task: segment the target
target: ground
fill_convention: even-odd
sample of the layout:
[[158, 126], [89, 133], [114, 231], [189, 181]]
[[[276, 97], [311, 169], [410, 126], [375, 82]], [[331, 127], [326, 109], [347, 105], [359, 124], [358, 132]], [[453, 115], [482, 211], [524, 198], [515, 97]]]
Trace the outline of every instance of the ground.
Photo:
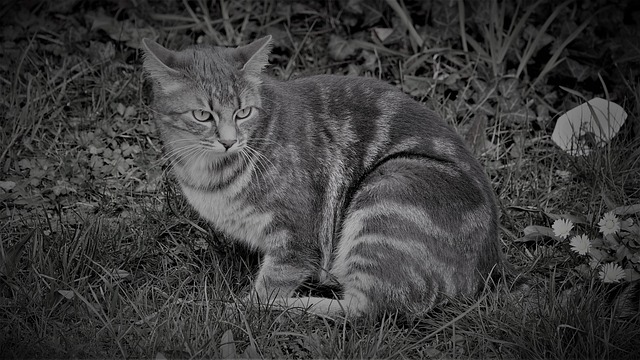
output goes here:
[[[636, 284], [640, 262], [640, 38], [640, 10], [634, 1], [486, 1], [250, 1], [70, 0], [48, 1], [10, 1], [0, 7], [0, 168], [0, 352], [3, 358], [110, 358], [114, 357], [197, 358], [355, 358], [635, 358], [640, 347], [640, 327], [632, 309], [622, 315], [615, 300]], [[493, 284], [475, 299], [453, 299], [424, 319], [411, 321], [389, 314], [376, 321], [327, 319], [289, 312], [269, 312], [254, 308], [226, 312], [224, 307], [247, 290], [259, 257], [221, 237], [186, 204], [161, 158], [161, 145], [149, 111], [150, 90], [141, 70], [140, 38], [151, 37], [173, 49], [200, 42], [233, 47], [270, 33], [275, 43], [268, 73], [284, 80], [323, 72], [377, 77], [393, 84], [436, 111], [463, 135], [488, 172], [500, 203], [502, 248], [509, 263], [538, 290], [524, 294], [513, 279]], [[629, 116], [617, 135], [587, 155], [571, 156], [550, 139], [560, 115], [596, 96], [622, 106]], [[561, 232], [559, 219], [573, 222]]]

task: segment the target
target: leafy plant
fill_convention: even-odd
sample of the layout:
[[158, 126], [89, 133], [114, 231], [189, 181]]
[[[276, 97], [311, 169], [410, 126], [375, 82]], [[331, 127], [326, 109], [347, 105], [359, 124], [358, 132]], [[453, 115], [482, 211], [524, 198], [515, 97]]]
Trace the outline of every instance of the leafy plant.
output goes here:
[[617, 216], [627, 216], [640, 213], [640, 205], [618, 207], [603, 214], [597, 223], [595, 214], [564, 216], [549, 214], [550, 218], [555, 219], [551, 228], [542, 226], [530, 226], [524, 229], [525, 236], [520, 241], [534, 240], [544, 236], [554, 239], [563, 249], [569, 249], [577, 258], [579, 264], [574, 269], [588, 279], [596, 274], [603, 283], [640, 280], [640, 224], [634, 222], [633, 217], [620, 218]]

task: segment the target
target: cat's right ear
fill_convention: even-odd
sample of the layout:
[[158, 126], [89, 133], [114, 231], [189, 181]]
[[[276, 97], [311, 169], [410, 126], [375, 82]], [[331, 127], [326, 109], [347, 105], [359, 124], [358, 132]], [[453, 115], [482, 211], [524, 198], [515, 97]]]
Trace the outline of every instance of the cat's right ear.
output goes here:
[[172, 75], [177, 75], [178, 71], [173, 68], [177, 63], [177, 56], [175, 52], [165, 48], [154, 41], [146, 38], [142, 40], [144, 50], [144, 58], [143, 67], [152, 78], [160, 79]]
[[242, 71], [255, 75], [259, 74], [266, 65], [268, 65], [268, 59], [272, 46], [272, 35], [268, 35], [260, 39], [256, 40], [249, 44], [244, 46], [238, 47], [237, 50], [243, 63]]

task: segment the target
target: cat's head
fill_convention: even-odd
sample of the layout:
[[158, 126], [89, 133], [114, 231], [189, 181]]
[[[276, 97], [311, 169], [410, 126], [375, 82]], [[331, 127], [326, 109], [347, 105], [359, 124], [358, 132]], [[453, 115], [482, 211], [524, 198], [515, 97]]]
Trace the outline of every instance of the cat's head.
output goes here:
[[155, 116], [162, 133], [167, 150], [175, 155], [177, 161], [189, 162], [188, 158], [194, 156], [215, 161], [242, 150], [256, 124], [262, 104], [260, 95], [261, 71], [267, 65], [271, 44], [271, 35], [257, 40], [247, 45], [234, 48], [196, 46], [180, 51], [169, 50], [151, 40], [143, 39], [144, 55], [144, 69], [153, 83]]

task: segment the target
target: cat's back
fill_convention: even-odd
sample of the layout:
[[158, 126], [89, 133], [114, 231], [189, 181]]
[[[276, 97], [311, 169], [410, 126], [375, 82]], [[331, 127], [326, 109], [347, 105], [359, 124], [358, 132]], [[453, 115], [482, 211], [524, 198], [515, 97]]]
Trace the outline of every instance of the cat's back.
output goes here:
[[380, 140], [380, 136], [387, 138], [388, 142], [397, 144], [403, 141], [416, 142], [418, 137], [422, 138], [421, 143], [428, 143], [430, 139], [461, 144], [460, 138], [451, 127], [425, 106], [404, 93], [397, 87], [379, 79], [368, 77], [333, 75], [315, 75], [287, 81], [270, 80], [265, 87], [267, 94], [277, 99], [270, 102], [278, 114], [288, 114], [291, 121], [308, 122], [310, 117], [315, 122], [321, 122], [341, 131], [354, 132], [360, 140], [366, 142]]
[[284, 101], [279, 101], [283, 113], [288, 111], [290, 121], [298, 121], [306, 128], [308, 136], [312, 138], [323, 132], [328, 134], [328, 140], [320, 143], [351, 149], [355, 158], [364, 159], [363, 164], [366, 168], [382, 157], [409, 151], [454, 163], [462, 164], [473, 176], [484, 176], [483, 171], [459, 134], [448, 124], [435, 113], [403, 92], [399, 88], [384, 81], [369, 77], [330, 75], [316, 75], [279, 83], [279, 91]]
[[399, 92], [399, 89], [392, 85], [382, 80], [371, 77], [347, 75], [323, 74], [319, 74], [295, 79], [288, 81], [293, 85], [299, 85], [304, 86], [310, 84], [324, 88], [337, 90], [341, 88], [350, 89], [370, 89], [370, 90]]
[[396, 87], [384, 81], [370, 77], [336, 75], [328, 74], [315, 75], [282, 82], [282, 84], [286, 84], [283, 90], [290, 96], [298, 96], [304, 98], [303, 102], [320, 101], [325, 101], [332, 102], [345, 108], [352, 107], [359, 108], [373, 104], [385, 105], [380, 101], [389, 96], [393, 96], [395, 101], [399, 101], [406, 100], [406, 95]]

